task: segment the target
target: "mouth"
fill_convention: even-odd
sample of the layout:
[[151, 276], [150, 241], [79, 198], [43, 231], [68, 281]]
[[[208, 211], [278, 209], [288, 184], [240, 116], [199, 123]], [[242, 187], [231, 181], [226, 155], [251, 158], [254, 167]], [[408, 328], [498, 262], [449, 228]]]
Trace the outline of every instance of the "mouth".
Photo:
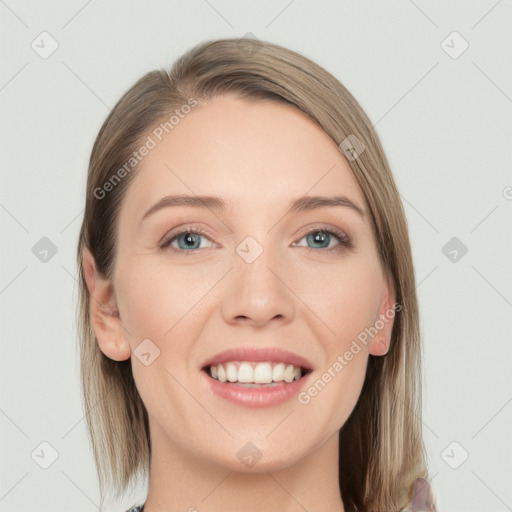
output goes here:
[[245, 348], [225, 351], [206, 362], [201, 366], [201, 373], [208, 386], [209, 391], [218, 396], [235, 404], [250, 407], [266, 407], [280, 404], [296, 396], [304, 386], [314, 368], [309, 361], [295, 354], [278, 349], [249, 349]]
[[244, 361], [230, 361], [225, 363], [213, 365], [208, 365], [202, 368], [207, 375], [221, 383], [233, 384], [244, 387], [273, 387], [284, 384], [289, 384], [302, 378], [312, 371], [304, 367], [287, 364], [283, 362], [276, 362], [268, 361], [264, 362]]

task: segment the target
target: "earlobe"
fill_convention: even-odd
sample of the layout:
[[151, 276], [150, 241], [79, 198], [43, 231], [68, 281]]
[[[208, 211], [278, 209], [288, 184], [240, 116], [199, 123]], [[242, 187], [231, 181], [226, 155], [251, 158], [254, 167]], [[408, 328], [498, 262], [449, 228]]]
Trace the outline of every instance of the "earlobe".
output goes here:
[[89, 318], [91, 326], [95, 333], [98, 345], [101, 351], [109, 358], [118, 361], [122, 361], [130, 358], [131, 354], [130, 345], [126, 339], [125, 332], [120, 319], [113, 291], [113, 287], [111, 281], [100, 276], [96, 270], [94, 258], [89, 250], [85, 248], [83, 253], [82, 262], [83, 272], [89, 294]]
[[389, 350], [390, 343], [389, 339], [382, 335], [377, 335], [372, 341], [371, 345], [370, 350], [371, 355], [378, 356], [383, 356], [387, 354]]
[[377, 330], [372, 340], [369, 347], [370, 354], [376, 356], [383, 356], [387, 354], [389, 350], [391, 341], [391, 335], [394, 322], [395, 312], [395, 293], [391, 278], [388, 276], [384, 284], [379, 307], [373, 328]]

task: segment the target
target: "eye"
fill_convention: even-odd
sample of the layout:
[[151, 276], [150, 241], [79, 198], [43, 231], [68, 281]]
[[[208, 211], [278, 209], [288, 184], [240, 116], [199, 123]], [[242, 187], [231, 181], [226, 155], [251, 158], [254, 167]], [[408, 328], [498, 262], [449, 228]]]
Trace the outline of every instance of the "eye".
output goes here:
[[[174, 252], [187, 253], [192, 253], [200, 249], [208, 248], [207, 242], [209, 241], [213, 246], [217, 246], [202, 230], [189, 228], [171, 232], [163, 239], [159, 246], [162, 249], [168, 248]], [[343, 250], [345, 248], [352, 248], [353, 244], [351, 240], [343, 231], [333, 228], [328, 229], [315, 227], [309, 230], [300, 240], [306, 239], [307, 243], [306, 247], [312, 249], [322, 249], [327, 252]], [[301, 242], [293, 244], [297, 246], [304, 246]]]
[[[176, 252], [190, 252], [199, 249], [205, 248], [204, 244], [202, 244], [202, 239], [211, 241], [206, 235], [205, 233], [200, 230], [194, 229], [184, 229], [180, 231], [169, 233], [162, 241], [159, 245], [160, 249], [168, 248]], [[177, 248], [173, 245], [175, 241], [178, 246]]]
[[[324, 249], [327, 251], [332, 251], [341, 250], [345, 248], [352, 248], [353, 244], [351, 240], [343, 231], [332, 228], [328, 229], [316, 227], [308, 231], [308, 232], [301, 240], [305, 239], [314, 246], [307, 246], [308, 248], [315, 249]], [[337, 241], [339, 243], [332, 244], [333, 241]], [[303, 244], [298, 243], [299, 246], [303, 246]]]

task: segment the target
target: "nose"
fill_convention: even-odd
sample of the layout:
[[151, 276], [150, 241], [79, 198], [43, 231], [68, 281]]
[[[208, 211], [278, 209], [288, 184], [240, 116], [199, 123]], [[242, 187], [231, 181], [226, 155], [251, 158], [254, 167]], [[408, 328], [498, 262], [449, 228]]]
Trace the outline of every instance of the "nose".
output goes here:
[[230, 273], [229, 280], [225, 284], [221, 301], [222, 314], [226, 322], [233, 324], [245, 324], [260, 328], [265, 326], [271, 321], [284, 325], [292, 321], [297, 307], [296, 298], [292, 291], [293, 287], [292, 278], [279, 263], [278, 256], [265, 249], [262, 254], [254, 261], [249, 263], [235, 254], [234, 268]]

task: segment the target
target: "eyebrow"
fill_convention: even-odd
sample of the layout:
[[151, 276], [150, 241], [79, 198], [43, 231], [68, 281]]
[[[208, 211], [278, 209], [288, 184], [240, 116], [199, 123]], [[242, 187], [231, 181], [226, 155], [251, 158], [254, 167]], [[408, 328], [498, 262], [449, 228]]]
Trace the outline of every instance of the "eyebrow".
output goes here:
[[[148, 217], [163, 208], [184, 206], [195, 207], [201, 207], [219, 211], [227, 208], [227, 203], [219, 197], [212, 196], [186, 195], [170, 195], [162, 198], [150, 208], [146, 212], [142, 217], [141, 222]], [[308, 211], [326, 207], [346, 207], [358, 213], [361, 217], [365, 218], [365, 213], [364, 209], [346, 197], [341, 195], [333, 196], [304, 196], [291, 201], [289, 208], [286, 214], [297, 212]]]

